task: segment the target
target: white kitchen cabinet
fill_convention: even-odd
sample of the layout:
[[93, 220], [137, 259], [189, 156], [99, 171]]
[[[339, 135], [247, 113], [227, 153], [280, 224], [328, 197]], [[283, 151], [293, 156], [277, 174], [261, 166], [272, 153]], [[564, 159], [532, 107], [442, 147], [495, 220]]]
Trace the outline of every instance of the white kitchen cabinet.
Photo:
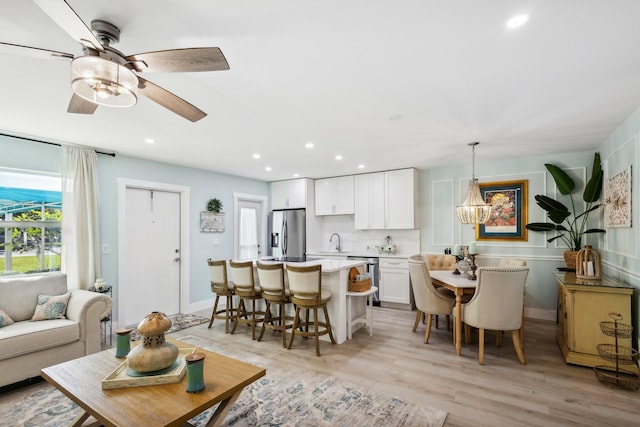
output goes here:
[[272, 209], [286, 209], [307, 208], [307, 183], [308, 179], [304, 178], [297, 179], [282, 181], [271, 182], [271, 205]]
[[354, 189], [355, 198], [354, 215], [354, 225], [356, 229], [385, 229], [384, 198], [384, 173], [380, 173], [364, 174], [355, 176]]
[[385, 172], [385, 200], [386, 228], [391, 229], [411, 229], [415, 228], [415, 195], [417, 174], [415, 169], [405, 169]]
[[337, 215], [354, 214], [354, 175], [348, 176], [320, 179], [315, 180], [315, 215]]
[[411, 300], [410, 284], [408, 262], [407, 258], [380, 258], [379, 271], [379, 298], [382, 306], [410, 309], [412, 305]]
[[416, 229], [415, 216], [417, 171], [413, 169], [399, 170], [359, 175], [355, 177], [355, 212], [354, 224], [356, 229]]

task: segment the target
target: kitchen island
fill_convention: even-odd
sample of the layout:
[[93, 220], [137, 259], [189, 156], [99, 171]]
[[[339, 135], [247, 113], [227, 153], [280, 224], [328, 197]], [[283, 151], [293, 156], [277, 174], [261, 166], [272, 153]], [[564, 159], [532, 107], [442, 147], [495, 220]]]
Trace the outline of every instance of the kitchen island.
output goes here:
[[[320, 259], [303, 262], [289, 263], [298, 266], [308, 266], [321, 264], [322, 268], [322, 287], [331, 293], [331, 298], [327, 305], [328, 310], [332, 327], [333, 334], [337, 344], [345, 342], [347, 338], [347, 299], [346, 295], [348, 287], [349, 270], [353, 267], [357, 268], [360, 272], [364, 271], [365, 264], [363, 261], [353, 260]], [[357, 318], [362, 316], [364, 312], [364, 307], [354, 307], [352, 318]], [[278, 261], [260, 260], [263, 263], [278, 263]], [[321, 336], [321, 339], [329, 341], [328, 335]], [[258, 281], [257, 273], [254, 278]]]

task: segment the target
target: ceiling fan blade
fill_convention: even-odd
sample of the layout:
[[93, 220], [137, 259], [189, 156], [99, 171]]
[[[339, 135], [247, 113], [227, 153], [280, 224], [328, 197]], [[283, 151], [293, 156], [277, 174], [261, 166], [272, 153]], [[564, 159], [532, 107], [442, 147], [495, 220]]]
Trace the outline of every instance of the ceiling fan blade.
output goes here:
[[98, 105], [83, 98], [74, 93], [71, 99], [67, 110], [69, 113], [84, 114], [92, 114], [97, 110]]
[[139, 83], [138, 87], [142, 94], [146, 96], [155, 102], [181, 116], [193, 122], [195, 122], [205, 117], [207, 114], [193, 105], [174, 94], [153, 83], [138, 76]]
[[221, 50], [216, 47], [203, 47], [201, 48], [191, 48], [157, 51], [137, 54], [126, 57], [126, 60], [131, 62], [135, 69], [140, 72], [191, 72], [210, 71], [229, 70], [229, 65]]
[[44, 49], [0, 42], [0, 53], [46, 59], [61, 59], [65, 60], [74, 58], [75, 57], [71, 54], [60, 52]]
[[35, 4], [39, 7], [55, 22], [73, 38], [84, 46], [93, 49], [104, 52], [101, 42], [98, 40], [91, 30], [68, 4], [63, 0], [33, 0]]

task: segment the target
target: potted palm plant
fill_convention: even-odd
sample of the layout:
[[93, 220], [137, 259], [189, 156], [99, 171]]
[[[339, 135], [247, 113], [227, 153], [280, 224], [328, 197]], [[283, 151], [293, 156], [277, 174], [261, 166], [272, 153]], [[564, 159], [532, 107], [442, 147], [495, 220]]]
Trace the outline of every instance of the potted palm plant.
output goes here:
[[589, 215], [603, 206], [603, 203], [596, 203], [600, 197], [603, 184], [603, 174], [600, 156], [596, 151], [594, 158], [591, 176], [584, 187], [581, 199], [586, 203], [584, 211], [580, 212], [574, 198], [576, 187], [575, 181], [558, 166], [551, 164], [544, 165], [553, 178], [560, 194], [568, 196], [571, 204], [570, 208], [559, 201], [544, 195], [536, 195], [535, 199], [538, 205], [547, 212], [547, 218], [552, 222], [536, 223], [530, 223], [525, 226], [529, 230], [539, 232], [556, 231], [555, 235], [546, 240], [550, 243], [559, 239], [569, 248], [564, 254], [566, 264], [569, 269], [575, 269], [575, 261], [577, 253], [582, 247], [584, 235], [592, 233], [605, 233], [605, 230], [596, 228], [587, 228]]

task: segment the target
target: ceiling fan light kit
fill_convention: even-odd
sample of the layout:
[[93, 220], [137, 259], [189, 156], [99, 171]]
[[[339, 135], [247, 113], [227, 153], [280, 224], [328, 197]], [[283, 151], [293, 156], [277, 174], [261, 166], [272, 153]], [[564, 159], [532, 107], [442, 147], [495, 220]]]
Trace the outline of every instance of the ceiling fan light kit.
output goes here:
[[74, 91], [67, 112], [79, 114], [93, 114], [98, 105], [113, 107], [129, 107], [137, 104], [138, 92], [162, 106], [188, 120], [195, 122], [206, 116], [205, 112], [169, 91], [137, 75], [140, 72], [194, 72], [228, 70], [229, 66], [220, 49], [216, 47], [205, 47], [174, 49], [142, 53], [126, 56], [109, 45], [120, 40], [120, 29], [108, 21], [92, 20], [90, 29], [65, 0], [34, 0], [34, 3], [74, 39], [83, 46], [84, 54], [75, 58], [71, 54], [33, 47], [0, 42], [0, 53], [4, 53], [43, 58], [71, 60], [71, 84]]
[[93, 103], [113, 107], [129, 107], [135, 105], [137, 101], [138, 78], [131, 70], [115, 62], [96, 56], [82, 56], [74, 59], [71, 64], [71, 84], [74, 91], [77, 95]]

